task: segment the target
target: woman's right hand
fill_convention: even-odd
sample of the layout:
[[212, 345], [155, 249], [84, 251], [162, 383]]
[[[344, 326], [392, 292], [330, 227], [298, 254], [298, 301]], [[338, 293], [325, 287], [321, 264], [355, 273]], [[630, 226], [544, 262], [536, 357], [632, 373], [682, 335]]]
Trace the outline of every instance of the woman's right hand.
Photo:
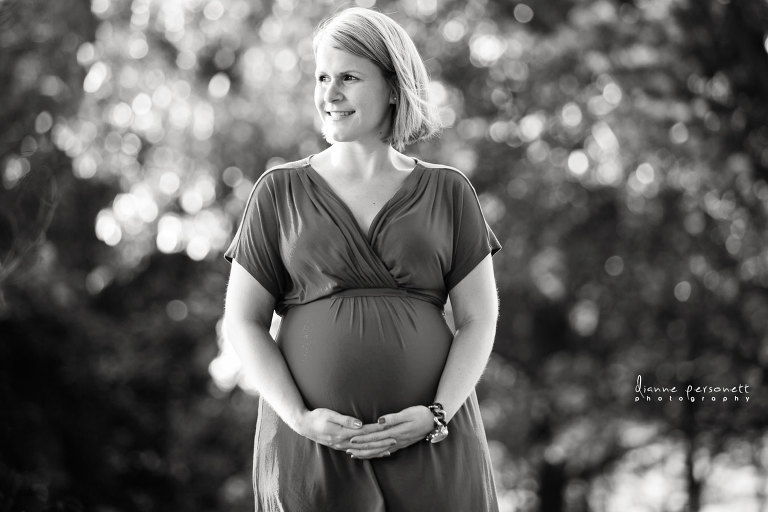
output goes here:
[[393, 439], [384, 439], [368, 443], [350, 444], [350, 438], [357, 436], [377, 432], [385, 428], [377, 423], [364, 425], [359, 419], [341, 414], [332, 410], [324, 408], [318, 408], [305, 411], [300, 417], [295, 430], [301, 435], [320, 444], [336, 450], [345, 451], [352, 449], [363, 450], [383, 451], [397, 441]]

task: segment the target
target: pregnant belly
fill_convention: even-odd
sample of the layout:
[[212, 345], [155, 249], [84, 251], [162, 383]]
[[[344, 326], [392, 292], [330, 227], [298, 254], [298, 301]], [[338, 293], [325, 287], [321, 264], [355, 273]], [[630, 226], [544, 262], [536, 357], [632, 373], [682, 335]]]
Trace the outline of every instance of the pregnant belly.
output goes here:
[[325, 407], [372, 423], [381, 414], [396, 412], [413, 405], [430, 404], [433, 400], [453, 337], [439, 308], [427, 302], [411, 298], [380, 296], [327, 298], [291, 308], [282, 321], [277, 341], [307, 406], [311, 408]]

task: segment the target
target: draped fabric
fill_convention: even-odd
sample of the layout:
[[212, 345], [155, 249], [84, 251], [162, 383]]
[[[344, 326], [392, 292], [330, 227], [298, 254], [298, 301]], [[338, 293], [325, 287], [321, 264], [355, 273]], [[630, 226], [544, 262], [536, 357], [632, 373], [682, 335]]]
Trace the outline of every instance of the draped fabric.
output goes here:
[[[365, 233], [349, 209], [319, 173], [310, 166], [308, 158], [271, 169], [262, 175], [254, 186], [238, 230], [224, 257], [241, 265], [276, 298], [275, 310], [284, 318], [276, 340], [308, 408], [327, 407], [371, 423], [380, 415], [433, 401], [453, 336], [445, 321], [443, 310], [448, 294], [483, 258], [501, 249], [498, 240], [485, 221], [476, 193], [467, 178], [456, 169], [418, 161], [394, 195], [384, 204]], [[254, 455], [254, 486], [257, 512], [362, 511], [494, 511], [498, 509], [486, 440], [474, 391], [450, 423], [451, 435], [440, 444], [417, 443], [383, 459], [358, 460], [299, 436], [284, 424], [264, 400], [260, 400]]]

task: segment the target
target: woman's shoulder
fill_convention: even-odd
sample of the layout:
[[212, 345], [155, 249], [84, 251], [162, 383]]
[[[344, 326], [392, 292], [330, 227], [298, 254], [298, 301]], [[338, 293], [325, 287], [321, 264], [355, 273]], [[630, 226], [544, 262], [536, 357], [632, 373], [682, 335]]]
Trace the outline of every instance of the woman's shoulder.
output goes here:
[[470, 186], [474, 191], [474, 188], [466, 174], [460, 170], [454, 167], [445, 164], [428, 162], [419, 159], [419, 164], [428, 171], [431, 175], [447, 185], [457, 186], [459, 187]]
[[258, 178], [255, 185], [264, 184], [270, 186], [278, 186], [285, 183], [290, 180], [291, 175], [295, 174], [307, 166], [307, 158], [302, 158], [304, 159], [276, 164], [275, 164], [265, 170]]
[[289, 174], [293, 171], [299, 170], [307, 167], [308, 163], [308, 158], [303, 158], [299, 160], [276, 164], [270, 167], [264, 172], [262, 176], [267, 175], [283, 176]]
[[266, 170], [256, 179], [251, 188], [248, 202], [271, 202], [276, 204], [280, 198], [285, 197], [287, 191], [293, 181], [291, 176], [299, 172], [306, 162], [306, 159], [289, 162], [285, 162], [273, 165]]

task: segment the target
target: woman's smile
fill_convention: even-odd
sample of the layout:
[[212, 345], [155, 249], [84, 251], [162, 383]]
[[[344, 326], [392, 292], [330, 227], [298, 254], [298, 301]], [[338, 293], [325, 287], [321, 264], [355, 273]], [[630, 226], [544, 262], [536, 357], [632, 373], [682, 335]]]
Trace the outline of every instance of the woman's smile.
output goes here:
[[341, 111], [335, 110], [337, 111], [326, 111], [327, 116], [333, 121], [339, 121], [344, 120], [354, 113], [354, 110], [346, 111]]
[[324, 134], [328, 140], [335, 143], [346, 142], [381, 143], [391, 130], [392, 106], [391, 100], [392, 90], [380, 68], [370, 60], [350, 53], [333, 46], [333, 42], [326, 39], [319, 43], [316, 51], [315, 94], [315, 103], [318, 113], [322, 117]]

